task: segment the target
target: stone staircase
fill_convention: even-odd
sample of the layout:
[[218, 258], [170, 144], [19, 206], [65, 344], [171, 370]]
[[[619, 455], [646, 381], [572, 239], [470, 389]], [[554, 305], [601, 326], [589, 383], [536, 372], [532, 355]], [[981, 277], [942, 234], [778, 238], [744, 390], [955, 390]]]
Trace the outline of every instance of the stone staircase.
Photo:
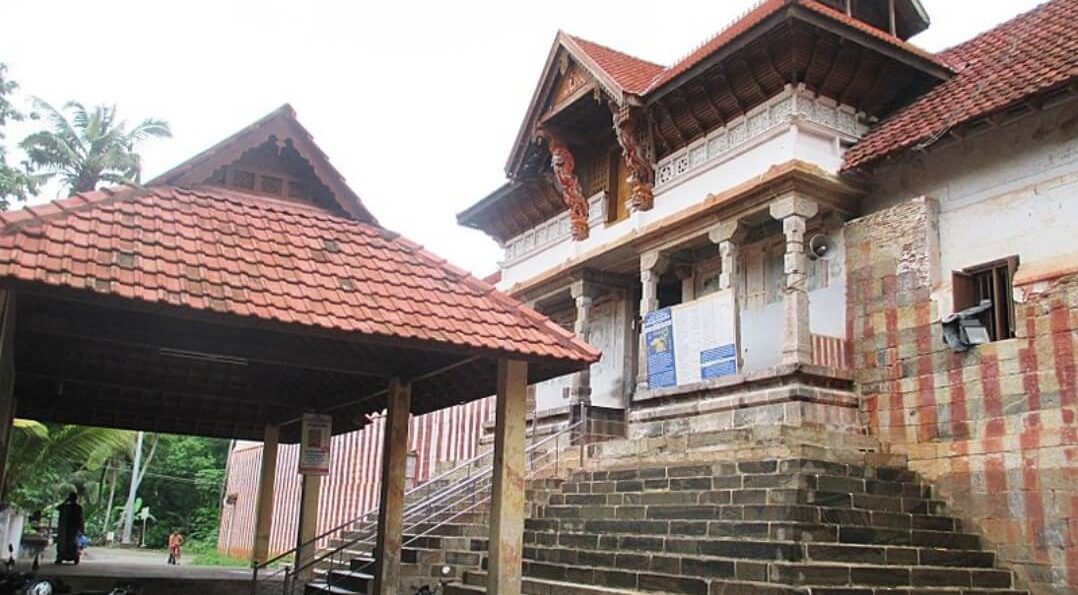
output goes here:
[[[403, 538], [400, 593], [407, 594], [414, 593], [424, 586], [432, 588], [444, 581], [461, 580], [466, 570], [482, 568], [487, 552], [489, 528], [489, 502], [480, 501], [476, 503], [458, 504], [432, 516], [428, 520], [413, 527]], [[370, 592], [373, 581], [372, 569], [375, 557], [367, 543], [352, 543], [356, 538], [373, 528], [365, 526], [344, 533], [329, 542], [329, 549], [347, 545], [339, 558], [327, 560], [315, 570], [316, 579], [305, 586], [305, 594], [310, 595], [330, 593], [337, 595], [356, 595]], [[552, 478], [529, 479], [526, 488], [529, 514], [544, 504], [564, 480]]]
[[[947, 513], [946, 503], [933, 497], [932, 488], [907, 468], [905, 458], [883, 452], [877, 442], [865, 436], [799, 428], [758, 428], [591, 444], [587, 465], [555, 477], [529, 481], [522, 588], [528, 595], [624, 595], [647, 592], [693, 595], [721, 595], [747, 593], [821, 595], [1007, 595], [1025, 593], [971, 529]], [[488, 513], [485, 506], [406, 541], [400, 594], [409, 595], [423, 586], [446, 584], [445, 595], [479, 595], [486, 583]], [[306, 593], [368, 594], [370, 551], [348, 551], [350, 564], [322, 570], [334, 574], [333, 588], [311, 583]]]

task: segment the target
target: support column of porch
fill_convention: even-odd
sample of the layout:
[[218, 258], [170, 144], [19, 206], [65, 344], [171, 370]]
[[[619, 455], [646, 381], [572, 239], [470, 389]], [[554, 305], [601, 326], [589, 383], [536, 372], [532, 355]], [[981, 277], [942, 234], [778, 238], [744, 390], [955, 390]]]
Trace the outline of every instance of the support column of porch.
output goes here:
[[527, 362], [501, 359], [498, 364], [493, 481], [491, 497], [491, 516], [488, 558], [487, 595], [520, 595], [521, 591], [524, 518], [525, 446], [525, 414], [527, 383]]
[[784, 326], [782, 364], [811, 364], [811, 342], [807, 285], [807, 257], [805, 251], [804, 238], [808, 220], [818, 212], [817, 202], [798, 196], [790, 196], [770, 203], [770, 216], [782, 222], [786, 245], [784, 260], [785, 283], [784, 294]]
[[639, 345], [636, 390], [646, 390], [648, 386], [647, 353], [646, 336], [642, 327], [648, 314], [659, 308], [658, 288], [660, 277], [669, 263], [669, 259], [659, 251], [652, 251], [641, 255], [641, 285]]
[[255, 537], [250, 561], [255, 564], [262, 563], [268, 560], [273, 517], [275, 476], [280, 426], [275, 424], [270, 424], [265, 427], [255, 514]]
[[15, 293], [8, 291], [0, 292], [0, 487], [6, 485], [6, 467], [7, 455], [12, 431], [15, 408], [14, 383], [15, 379], [14, 358], [15, 310]]
[[301, 475], [300, 510], [295, 567], [297, 571], [297, 580], [304, 581], [312, 578], [314, 569], [311, 564], [316, 553], [316, 544], [312, 542], [316, 536], [321, 482], [322, 478], [320, 475]]
[[411, 393], [410, 383], [402, 383], [397, 377], [390, 380], [387, 414], [384, 437], [377, 539], [375, 554], [374, 595], [391, 595], [398, 592], [400, 576], [407, 455]]
[[[573, 283], [570, 288], [571, 294], [576, 307], [576, 318], [574, 324], [574, 332], [579, 339], [585, 342], [589, 342], [590, 328], [590, 316], [594, 298], [593, 287], [581, 279]], [[570, 402], [571, 406], [576, 406], [580, 403], [590, 404], [591, 391], [590, 367], [576, 373], [573, 379]]]
[[729, 290], [733, 292], [734, 308], [734, 324], [737, 349], [736, 359], [738, 373], [743, 370], [743, 360], [741, 352], [741, 325], [739, 295], [739, 249], [745, 234], [739, 220], [729, 220], [721, 223], [709, 231], [709, 240], [718, 245], [720, 258], [719, 291]]

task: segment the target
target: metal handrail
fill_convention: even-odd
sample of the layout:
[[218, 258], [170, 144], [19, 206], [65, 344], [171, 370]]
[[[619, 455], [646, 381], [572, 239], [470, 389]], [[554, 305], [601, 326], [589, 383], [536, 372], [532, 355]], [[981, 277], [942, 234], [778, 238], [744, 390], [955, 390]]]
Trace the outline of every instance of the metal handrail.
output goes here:
[[[366, 511], [351, 519], [329, 529], [296, 547], [257, 565], [264, 568], [274, 564], [295, 553], [300, 549], [321, 540], [350, 526], [362, 522], [369, 517], [376, 514], [380, 510], [376, 507]], [[461, 471], [473, 465], [483, 458], [493, 454], [493, 449], [487, 449], [478, 455], [420, 484], [405, 492], [405, 498], [429, 487], [434, 482], [440, 481]]]
[[[433, 510], [436, 505], [441, 505], [451, 494], [464, 492], [466, 488], [493, 477], [493, 468], [484, 470], [480, 475], [467, 477], [464, 481], [453, 484], [447, 492], [430, 501], [425, 500], [416, 503], [411, 507], [412, 511], [426, 509]], [[302, 566], [297, 566], [292, 573], [302, 572], [345, 550], [358, 544], [370, 544], [370, 538], [377, 535], [377, 527], [373, 532], [368, 530], [365, 535], [352, 538], [345, 543], [320, 553]], [[577, 430], [585, 423], [581, 420], [564, 428], [556, 433], [541, 440], [529, 446], [525, 451], [525, 456], [536, 451], [541, 447], [557, 440], [566, 434]], [[443, 525], [452, 519], [460, 516], [464, 512], [459, 512], [448, 519], [444, 519], [421, 533], [415, 535], [401, 546], [410, 544], [420, 537]], [[403, 527], [404, 531], [417, 527], [443, 511], [443, 507], [439, 506], [437, 513], [432, 513], [417, 520], [410, 521]], [[302, 547], [312, 544], [313, 540], [306, 543]], [[475, 490], [467, 492], [470, 496]], [[526, 459], [526, 466], [530, 459]], [[474, 504], [469, 510], [474, 509]]]
[[[379, 509], [373, 508], [354, 518], [328, 530], [305, 542], [262, 563], [252, 565], [252, 594], [257, 591], [260, 571], [278, 563], [290, 556], [296, 555], [297, 565], [286, 565], [274, 572], [263, 577], [263, 581], [283, 574], [285, 591], [287, 592], [289, 580], [295, 580], [299, 574], [360, 543], [366, 545], [371, 543], [371, 538], [377, 535], [377, 527], [363, 529], [364, 525], [372, 522]], [[406, 529], [414, 529], [456, 505], [460, 500], [446, 504], [452, 498], [460, 494], [474, 499], [479, 489], [484, 489], [489, 486], [471, 488], [491, 479], [493, 475], [493, 466], [484, 466], [476, 476], [471, 469], [482, 460], [493, 455], [493, 449], [489, 449], [407, 491], [405, 498], [424, 490], [428, 492], [424, 498], [405, 506], [404, 517], [410, 521]], [[298, 567], [299, 554], [307, 548], [315, 548], [317, 542], [358, 524], [358, 535], [331, 549], [318, 553], [310, 560]], [[566, 434], [580, 429], [586, 421], [582, 414], [578, 422], [572, 423], [553, 434], [528, 446], [525, 451], [525, 457], [560, 439]], [[488, 494], [466, 509], [439, 521], [408, 540], [406, 545], [489, 500]], [[463, 471], [467, 473], [463, 480], [454, 482], [431, 493], [431, 484], [459, 474]], [[417, 519], [411, 519], [423, 510], [427, 510], [428, 514]], [[534, 459], [526, 458], [525, 465], [531, 465]]]

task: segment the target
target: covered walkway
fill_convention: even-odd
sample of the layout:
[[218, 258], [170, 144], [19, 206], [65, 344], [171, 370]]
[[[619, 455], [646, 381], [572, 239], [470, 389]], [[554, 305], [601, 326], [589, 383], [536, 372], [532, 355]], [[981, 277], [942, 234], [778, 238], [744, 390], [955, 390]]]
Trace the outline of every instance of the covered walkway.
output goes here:
[[[295, 469], [274, 469], [278, 442], [299, 442], [304, 414], [329, 415], [333, 434], [361, 428], [372, 413], [387, 410], [376, 587], [379, 593], [396, 592], [409, 416], [497, 394], [496, 467], [491, 534], [491, 593], [518, 594], [523, 523], [523, 459], [526, 385], [585, 368], [600, 355], [554, 323], [378, 224], [285, 106], [148, 184], [97, 191], [0, 215], [0, 285], [3, 316], [0, 355], [0, 447], [7, 443], [11, 416], [55, 422], [265, 441], [253, 558], [266, 560], [275, 473], [296, 473]], [[315, 533], [320, 475], [315, 470], [304, 476], [298, 543], [308, 543]], [[314, 553], [312, 545], [297, 553], [299, 567]]]

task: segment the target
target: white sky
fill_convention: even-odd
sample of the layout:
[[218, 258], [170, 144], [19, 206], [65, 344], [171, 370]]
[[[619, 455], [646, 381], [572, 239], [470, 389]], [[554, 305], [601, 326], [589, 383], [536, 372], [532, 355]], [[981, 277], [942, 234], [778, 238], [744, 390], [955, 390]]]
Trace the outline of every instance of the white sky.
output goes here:
[[[755, 4], [754, 0], [667, 1], [545, 0], [526, 3], [506, 0], [398, 0], [393, 2], [240, 0], [68, 0], [1, 0], [0, 62], [6, 62], [24, 97], [34, 94], [58, 106], [72, 98], [86, 104], [115, 103], [129, 122], [152, 116], [170, 121], [175, 138], [151, 142], [143, 148], [146, 180], [168, 169], [287, 102], [382, 224], [402, 233], [462, 267], [482, 276], [494, 271], [501, 252], [484, 234], [457, 226], [454, 216], [504, 182], [503, 166], [556, 31], [560, 29], [665, 65], [677, 60]], [[935, 24], [914, 42], [930, 50], [945, 49], [1040, 3], [1036, 0], [922, 0]], [[25, 131], [12, 128], [7, 142], [17, 141]]]

